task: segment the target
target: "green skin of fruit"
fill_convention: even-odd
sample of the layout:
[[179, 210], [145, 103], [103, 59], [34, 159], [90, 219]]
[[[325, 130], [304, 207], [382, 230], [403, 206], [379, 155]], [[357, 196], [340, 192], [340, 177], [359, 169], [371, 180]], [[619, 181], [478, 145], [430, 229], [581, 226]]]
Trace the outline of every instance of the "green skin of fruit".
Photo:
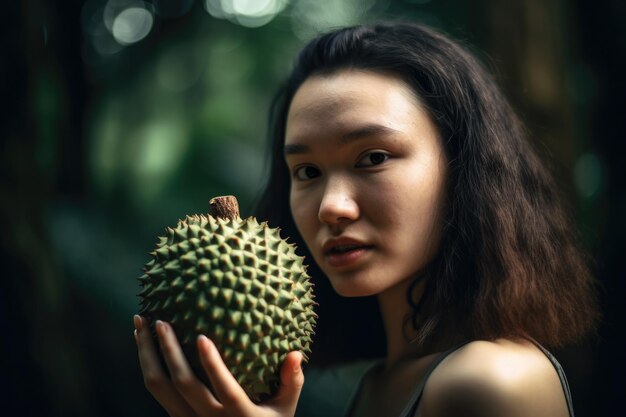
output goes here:
[[279, 369], [288, 352], [298, 350], [303, 353], [304, 361], [308, 359], [316, 317], [311, 283], [302, 258], [295, 253], [295, 246], [280, 238], [278, 229], [269, 228], [266, 223], [260, 223], [253, 217], [245, 219], [225, 219], [195, 214], [179, 221], [175, 228], [166, 228], [166, 236], [160, 237], [151, 259], [144, 267], [144, 275], [139, 279], [143, 290], [139, 294], [141, 305], [140, 314], [152, 322], [162, 320], [171, 324], [196, 375], [210, 387], [206, 374], [201, 365], [195, 345], [196, 337], [202, 333], [215, 342], [228, 368], [252, 400], [258, 403], [274, 394], [279, 384]]

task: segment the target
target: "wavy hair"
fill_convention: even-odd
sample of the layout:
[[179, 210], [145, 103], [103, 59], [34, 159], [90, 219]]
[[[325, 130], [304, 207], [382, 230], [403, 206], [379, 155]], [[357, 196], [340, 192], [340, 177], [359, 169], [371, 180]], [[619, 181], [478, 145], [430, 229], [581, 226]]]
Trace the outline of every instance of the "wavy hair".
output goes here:
[[[386, 23], [345, 28], [321, 35], [309, 42], [298, 56], [291, 74], [274, 99], [270, 117], [271, 154], [269, 179], [256, 214], [291, 237], [307, 257], [312, 260], [295, 226], [289, 210], [290, 177], [283, 156], [286, 119], [292, 98], [302, 83], [313, 74], [326, 74], [345, 69], [355, 69], [394, 74], [404, 80], [421, 100], [437, 127], [449, 161], [443, 232], [440, 249], [423, 274], [425, 290], [418, 303], [414, 298], [416, 280], [407, 294], [407, 301], [413, 308], [406, 324], [417, 330], [420, 343], [432, 343], [446, 335], [454, 339], [493, 339], [499, 337], [529, 337], [548, 347], [558, 347], [574, 342], [594, 327], [598, 319], [595, 282], [571, 222], [565, 212], [555, 183], [529, 142], [524, 128], [488, 72], [474, 56], [458, 43], [428, 27], [404, 23]], [[338, 299], [316, 266], [311, 269], [320, 306], [319, 341], [316, 347], [329, 361], [384, 353], [383, 336], [379, 318], [372, 314], [372, 300]], [[332, 330], [338, 316], [349, 318], [354, 334], [346, 334], [346, 326]], [[337, 340], [350, 338], [354, 341], [340, 346]]]

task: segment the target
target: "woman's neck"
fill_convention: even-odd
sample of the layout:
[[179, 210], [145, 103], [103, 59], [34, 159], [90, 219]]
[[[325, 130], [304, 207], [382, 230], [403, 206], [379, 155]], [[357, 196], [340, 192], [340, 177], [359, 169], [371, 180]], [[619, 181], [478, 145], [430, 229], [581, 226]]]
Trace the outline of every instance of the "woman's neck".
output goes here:
[[[378, 295], [378, 302], [386, 334], [387, 342], [386, 368], [390, 368], [399, 361], [408, 357], [420, 356], [423, 347], [415, 343], [411, 343], [410, 339], [418, 333], [405, 323], [412, 313], [412, 308], [407, 301], [407, 292], [412, 281], [406, 280]], [[412, 296], [416, 302], [422, 297], [424, 289], [424, 280], [414, 287]]]

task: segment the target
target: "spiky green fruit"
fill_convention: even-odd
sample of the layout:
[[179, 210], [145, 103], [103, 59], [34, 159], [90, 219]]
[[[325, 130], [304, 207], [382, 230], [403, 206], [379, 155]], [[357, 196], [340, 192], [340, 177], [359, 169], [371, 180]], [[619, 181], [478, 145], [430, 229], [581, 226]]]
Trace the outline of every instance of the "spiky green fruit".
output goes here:
[[195, 214], [179, 221], [175, 228], [166, 228], [166, 235], [160, 238], [150, 260], [145, 266], [140, 282], [143, 288], [140, 294], [141, 304], [140, 314], [153, 322], [160, 319], [171, 324], [196, 375], [208, 384], [205, 372], [201, 366], [195, 345], [198, 334], [204, 334], [215, 342], [228, 368], [252, 400], [258, 402], [272, 395], [279, 384], [279, 369], [287, 353], [298, 349], [307, 361], [316, 319], [312, 289], [302, 258], [295, 253], [295, 246], [280, 237], [278, 229], [271, 228], [253, 218], [224, 219]]

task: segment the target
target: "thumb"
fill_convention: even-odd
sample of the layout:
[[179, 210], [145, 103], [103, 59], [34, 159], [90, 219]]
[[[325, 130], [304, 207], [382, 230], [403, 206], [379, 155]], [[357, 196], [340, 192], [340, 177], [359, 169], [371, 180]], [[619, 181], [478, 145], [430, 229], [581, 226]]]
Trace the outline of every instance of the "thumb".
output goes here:
[[277, 407], [296, 411], [295, 410], [301, 390], [304, 384], [304, 376], [301, 365], [302, 363], [302, 354], [298, 351], [293, 351], [286, 356], [280, 371], [280, 386], [272, 401], [273, 405]]

